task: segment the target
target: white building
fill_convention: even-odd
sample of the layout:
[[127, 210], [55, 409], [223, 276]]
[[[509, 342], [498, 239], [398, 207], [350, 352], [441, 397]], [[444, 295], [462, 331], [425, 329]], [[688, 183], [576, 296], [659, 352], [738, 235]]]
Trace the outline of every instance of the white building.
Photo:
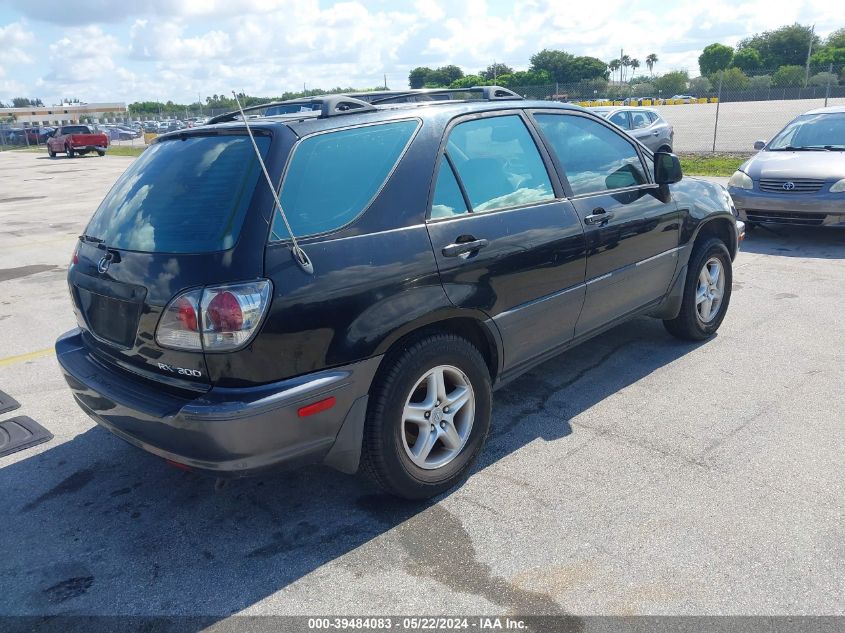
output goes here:
[[126, 103], [81, 103], [41, 106], [30, 106], [19, 108], [0, 108], [0, 121], [14, 115], [17, 124], [37, 126], [58, 125], [76, 123], [80, 123], [80, 117], [90, 117], [94, 119], [104, 119], [106, 114], [111, 117], [116, 115], [121, 116], [127, 112]]

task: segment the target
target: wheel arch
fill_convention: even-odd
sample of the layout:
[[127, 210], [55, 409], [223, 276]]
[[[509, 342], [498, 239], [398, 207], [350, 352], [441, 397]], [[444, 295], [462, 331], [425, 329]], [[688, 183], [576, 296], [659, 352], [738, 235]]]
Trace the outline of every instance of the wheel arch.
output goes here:
[[723, 241], [728, 249], [732, 261], [736, 257], [738, 246], [736, 235], [736, 219], [732, 216], [722, 215], [718, 215], [706, 219], [701, 222], [696, 229], [691, 241], [691, 250], [711, 237], [715, 237]]
[[408, 324], [385, 339], [380, 346], [377, 353], [387, 354], [401, 346], [430, 334], [441, 333], [451, 333], [466, 339], [478, 349], [484, 359], [490, 373], [491, 381], [495, 381], [501, 370], [503, 358], [501, 337], [493, 321], [484, 314], [473, 310], [447, 310], [430, 315], [426, 318]]

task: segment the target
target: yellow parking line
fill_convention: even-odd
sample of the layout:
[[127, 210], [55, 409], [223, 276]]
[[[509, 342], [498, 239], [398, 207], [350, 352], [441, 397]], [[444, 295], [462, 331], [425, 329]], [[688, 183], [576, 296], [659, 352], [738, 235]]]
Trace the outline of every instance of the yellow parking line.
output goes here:
[[39, 350], [23, 354], [0, 359], [0, 367], [11, 365], [20, 362], [28, 361], [54, 354], [54, 348], [47, 348], [45, 349]]

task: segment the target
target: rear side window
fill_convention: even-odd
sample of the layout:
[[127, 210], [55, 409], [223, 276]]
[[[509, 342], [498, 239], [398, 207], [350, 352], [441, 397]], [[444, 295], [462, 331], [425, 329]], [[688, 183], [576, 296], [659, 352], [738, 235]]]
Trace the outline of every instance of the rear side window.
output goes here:
[[609, 120], [623, 129], [630, 129], [628, 114], [626, 111], [619, 111], [610, 116]]
[[[280, 199], [295, 236], [299, 237], [336, 230], [352, 221], [364, 211], [375, 197], [394, 168], [418, 127], [417, 119], [352, 128], [314, 135], [304, 139], [294, 149], [282, 186]], [[274, 215], [271, 239], [285, 239], [289, 237], [278, 209]]]
[[[191, 136], [156, 143], [143, 152], [118, 181], [103, 201], [86, 229], [86, 234], [102, 239], [111, 248], [148, 252], [194, 253], [227, 250], [233, 246], [240, 232], [244, 217], [258, 180], [260, 169], [249, 136]], [[270, 137], [256, 136], [255, 141], [264, 157], [269, 146]]]
[[[453, 164], [469, 200], [472, 212], [476, 213], [540, 202], [554, 199], [554, 194], [547, 170], [536, 146], [521, 117], [513, 115], [477, 119], [458, 124], [451, 131], [446, 150], [449, 160]], [[447, 178], [447, 162], [443, 161], [437, 187], [440, 191], [440, 178]], [[436, 193], [431, 214], [435, 217], [435, 205], [441, 204]], [[455, 199], [453, 188], [451, 198]]]
[[648, 127], [652, 123], [648, 116], [646, 112], [631, 112], [632, 125], [632, 129], [636, 129]]
[[647, 180], [640, 158], [634, 146], [619, 133], [593, 120], [581, 116], [549, 114], [536, 114], [535, 118], [551, 146], [566, 174], [574, 195], [583, 195], [645, 184]]

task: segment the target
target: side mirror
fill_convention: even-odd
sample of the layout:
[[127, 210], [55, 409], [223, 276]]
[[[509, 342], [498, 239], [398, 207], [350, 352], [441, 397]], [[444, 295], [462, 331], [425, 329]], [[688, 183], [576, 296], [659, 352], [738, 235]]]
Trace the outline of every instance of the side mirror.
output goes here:
[[762, 150], [765, 146], [767, 141], [763, 140], [759, 140], [755, 141], [753, 146], [755, 150]]
[[679, 159], [676, 155], [666, 152], [657, 152], [654, 156], [654, 164], [655, 182], [659, 185], [666, 185], [678, 182], [683, 178], [683, 175]]

